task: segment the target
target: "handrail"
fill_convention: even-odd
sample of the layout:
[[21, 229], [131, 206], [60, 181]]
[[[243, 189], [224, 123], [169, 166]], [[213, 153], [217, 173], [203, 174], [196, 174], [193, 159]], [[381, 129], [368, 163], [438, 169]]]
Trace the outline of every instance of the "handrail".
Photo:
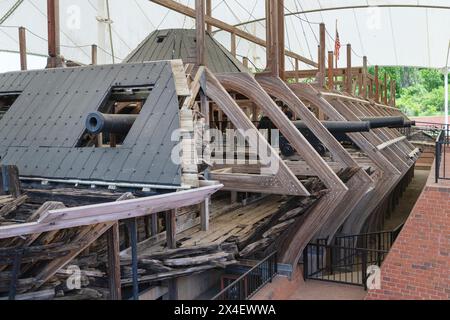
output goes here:
[[305, 249], [303, 253], [303, 268], [305, 280], [309, 279], [363, 286], [367, 290], [367, 268], [372, 265], [380, 267], [387, 256], [403, 227], [403, 224], [393, 230], [353, 235], [336, 236], [330, 244], [326, 239], [319, 239], [309, 244]]
[[[249, 299], [264, 285], [268, 282], [271, 281], [278, 272], [277, 267], [277, 252], [274, 252], [268, 256], [237, 279], [212, 298], [211, 300], [220, 300], [221, 297], [226, 295], [227, 292], [232, 290], [255, 271], [266, 263], [269, 263], [269, 270], [271, 267], [270, 263], [272, 262], [274, 263], [272, 272], [268, 275], [270, 277], [251, 293], [246, 292], [247, 296], [244, 296], [245, 300]], [[274, 261], [269, 261], [272, 260]]]
[[[435, 163], [435, 182], [439, 184], [439, 180], [450, 180], [450, 177], [446, 177], [446, 168], [447, 148], [450, 144], [449, 137], [450, 139], [450, 135], [449, 126], [447, 128], [441, 131], [436, 140], [435, 154], [436, 158]], [[443, 176], [441, 176], [441, 166], [443, 163]]]

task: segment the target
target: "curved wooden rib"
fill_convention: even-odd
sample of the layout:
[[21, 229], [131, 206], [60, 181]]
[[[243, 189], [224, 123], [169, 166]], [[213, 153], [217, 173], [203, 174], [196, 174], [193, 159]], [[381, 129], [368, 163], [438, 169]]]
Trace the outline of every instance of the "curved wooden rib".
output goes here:
[[[353, 168], [359, 166], [338, 141], [334, 137], [310, 111], [289, 87], [286, 83], [279, 78], [262, 73], [255, 76], [257, 81], [268, 94], [284, 102], [293, 112], [301, 117], [307, 124], [310, 129], [328, 149], [336, 161], [341, 164], [343, 168]], [[338, 202], [334, 210], [330, 211], [322, 224], [319, 237], [332, 239], [340, 227], [355, 209], [373, 187], [374, 182], [364, 170], [359, 170], [350, 180], [346, 185], [349, 190]], [[300, 227], [297, 231], [297, 235], [293, 235], [293, 243], [301, 242], [295, 239], [307, 232]], [[307, 219], [311, 219], [316, 214], [314, 210]]]
[[[364, 188], [364, 179], [360, 179], [365, 173], [356, 173], [354, 183], [360, 188], [351, 195], [347, 187], [303, 136], [299, 131], [274, 102], [270, 96], [251, 75], [234, 73], [217, 75], [217, 78], [226, 89], [234, 91], [245, 96], [258, 106], [273, 122], [294, 148], [328, 188], [329, 191], [299, 224], [293, 227], [283, 243], [280, 253], [281, 261], [294, 265], [298, 263], [301, 253], [306, 246], [314, 237], [324, 223], [329, 219], [339, 219], [342, 224], [350, 210], [363, 196], [368, 188]], [[353, 165], [350, 167], [359, 167], [350, 157], [346, 158], [341, 152], [341, 158], [345, 159], [344, 167], [348, 167], [347, 163]], [[336, 149], [329, 139], [329, 145]], [[334, 215], [339, 212], [340, 218]]]
[[[405, 168], [402, 163], [397, 162], [398, 158], [395, 153], [385, 151], [381, 152], [375, 147], [381, 139], [372, 132], [367, 133], [356, 133], [348, 134], [358, 147], [365, 152], [372, 161], [377, 165], [378, 169], [374, 176], [375, 180], [374, 189], [367, 194], [349, 216], [344, 226], [357, 225], [360, 229], [362, 226], [360, 221], [366, 221], [368, 217], [393, 189], [403, 176]], [[310, 85], [297, 83], [290, 85], [296, 95], [300, 98], [308, 101], [320, 108], [330, 119], [338, 121], [343, 120], [355, 121], [359, 120], [347, 106], [338, 100], [327, 101], [320, 93], [320, 92]], [[335, 229], [337, 225], [329, 226], [325, 225], [323, 230]], [[360, 230], [353, 230], [354, 234], [359, 233]]]

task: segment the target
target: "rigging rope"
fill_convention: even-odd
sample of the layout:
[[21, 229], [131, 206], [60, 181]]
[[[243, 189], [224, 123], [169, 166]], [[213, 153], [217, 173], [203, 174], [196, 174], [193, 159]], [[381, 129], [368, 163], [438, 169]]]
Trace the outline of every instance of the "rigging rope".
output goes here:
[[0, 19], [0, 25], [1, 25], [16, 11], [23, 2], [25, 0], [17, 0], [13, 5]]
[[[2, 28], [11, 28], [16, 29], [20, 28], [20, 26], [2, 25], [0, 25], [0, 32], [1, 32], [7, 35], [11, 39], [17, 43], [18, 43], [18, 41], [7, 33], [2, 30]], [[90, 47], [92, 47], [92, 45], [76, 45], [76, 46], [60, 44], [60, 47], [72, 49], [80, 49]], [[28, 32], [35, 37], [43, 41], [44, 42], [48, 43], [48, 40], [44, 37], [39, 35], [28, 28], [24, 27], [27, 32]], [[100, 46], [97, 45], [97, 48], [104, 52], [110, 56], [112, 54], [105, 49]], [[123, 60], [123, 58], [120, 58], [116, 56], [114, 57], [119, 60]], [[45, 56], [47, 55], [42, 55]]]

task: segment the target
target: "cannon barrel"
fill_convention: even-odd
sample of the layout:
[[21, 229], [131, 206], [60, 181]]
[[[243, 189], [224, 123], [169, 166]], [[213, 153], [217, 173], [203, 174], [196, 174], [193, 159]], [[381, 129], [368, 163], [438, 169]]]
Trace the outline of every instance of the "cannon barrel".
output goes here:
[[399, 116], [394, 116], [392, 117], [381, 117], [363, 118], [360, 120], [370, 122], [371, 127], [372, 129], [381, 128], [401, 128], [405, 126], [405, 120], [403, 117]]
[[414, 126], [416, 126], [416, 121], [406, 120], [405, 120], [403, 125], [395, 126], [390, 126], [390, 128], [410, 128]]
[[100, 112], [95, 112], [89, 114], [86, 120], [86, 128], [89, 133], [92, 134], [108, 133], [111, 134], [124, 134], [128, 133], [131, 128], [139, 115], [110, 114], [104, 114]]
[[[322, 123], [330, 132], [335, 133], [341, 133], [364, 132], [369, 132], [371, 128], [370, 122], [366, 121], [357, 121], [353, 122], [341, 121], [323, 121]], [[301, 131], [309, 130], [307, 125], [302, 121], [294, 121], [294, 125]]]

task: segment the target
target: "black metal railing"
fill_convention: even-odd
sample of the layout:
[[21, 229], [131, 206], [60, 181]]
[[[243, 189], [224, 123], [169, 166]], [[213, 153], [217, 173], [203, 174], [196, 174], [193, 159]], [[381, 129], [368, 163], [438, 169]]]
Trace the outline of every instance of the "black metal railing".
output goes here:
[[386, 231], [369, 233], [354, 235], [336, 236], [333, 242], [333, 245], [338, 246], [349, 247], [353, 247], [365, 249], [379, 250], [384, 251], [389, 251], [398, 236], [404, 225], [404, 223], [394, 230], [390, 231]]
[[446, 130], [447, 126], [442, 123], [436, 123], [428, 122], [416, 121], [415, 126], [408, 128], [399, 128], [400, 133], [406, 136], [409, 140], [418, 141], [428, 141], [429, 138], [435, 139], [439, 134], [442, 130]]
[[376, 266], [380, 267], [398, 236], [404, 226], [402, 225], [392, 231], [388, 231], [355, 235], [337, 236], [330, 244], [326, 239], [321, 239], [309, 244], [305, 249], [303, 253], [303, 258], [304, 278], [309, 279], [363, 286], [367, 290], [367, 270], [369, 266]]
[[439, 184], [439, 180], [450, 180], [446, 173], [447, 167], [447, 153], [450, 149], [447, 148], [450, 146], [450, 131], [448, 126], [446, 129], [441, 131], [436, 140], [436, 149], [435, 154], [436, 158], [435, 165], [435, 182]]
[[308, 245], [303, 254], [304, 279], [309, 279], [353, 285], [366, 287], [367, 279], [367, 271], [368, 267], [374, 265], [381, 266], [389, 251], [358, 248], [353, 248], [312, 243]]
[[273, 278], [277, 275], [278, 271], [277, 266], [277, 253], [274, 252], [249, 270], [215, 296], [212, 300], [248, 300], [253, 296], [263, 287], [268, 283], [272, 282]]

